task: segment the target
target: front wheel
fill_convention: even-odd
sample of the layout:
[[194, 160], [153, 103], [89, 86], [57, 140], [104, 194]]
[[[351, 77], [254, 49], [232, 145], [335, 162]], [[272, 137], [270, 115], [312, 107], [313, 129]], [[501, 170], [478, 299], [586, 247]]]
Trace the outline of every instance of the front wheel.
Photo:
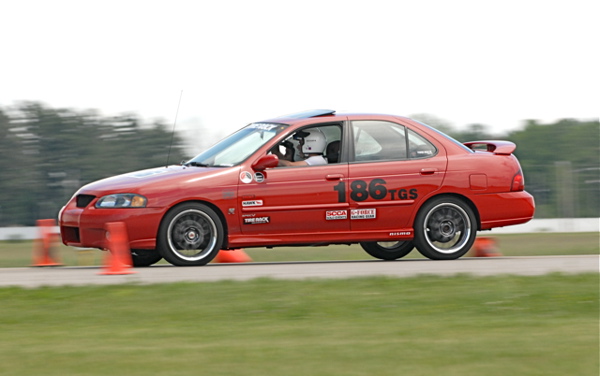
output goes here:
[[459, 258], [469, 251], [475, 239], [476, 233], [476, 220], [472, 209], [463, 201], [457, 198], [449, 197], [440, 197], [425, 204], [420, 210], [415, 221], [415, 243], [418, 250], [425, 257], [436, 260], [450, 260]]
[[384, 260], [395, 260], [403, 257], [407, 255], [411, 252], [414, 247], [413, 241], [393, 241], [391, 242], [364, 242], [360, 243], [361, 247], [370, 255], [376, 258]]
[[158, 247], [163, 258], [172, 264], [178, 266], [199, 266], [208, 264], [219, 252], [224, 236], [224, 228], [216, 212], [206, 205], [198, 203], [186, 203], [175, 208], [168, 213], [161, 223], [158, 236]]

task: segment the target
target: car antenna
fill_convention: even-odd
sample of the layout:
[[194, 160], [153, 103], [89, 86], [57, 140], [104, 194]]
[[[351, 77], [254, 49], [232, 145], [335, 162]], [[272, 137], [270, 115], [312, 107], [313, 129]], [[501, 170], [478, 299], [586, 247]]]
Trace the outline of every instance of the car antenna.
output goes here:
[[167, 168], [169, 164], [169, 160], [172, 147], [174, 138], [176, 124], [180, 105], [183, 92], [183, 90], [181, 90], [177, 108], [172, 131], [172, 135], [168, 151], [167, 159], [165, 168], [166, 166]]

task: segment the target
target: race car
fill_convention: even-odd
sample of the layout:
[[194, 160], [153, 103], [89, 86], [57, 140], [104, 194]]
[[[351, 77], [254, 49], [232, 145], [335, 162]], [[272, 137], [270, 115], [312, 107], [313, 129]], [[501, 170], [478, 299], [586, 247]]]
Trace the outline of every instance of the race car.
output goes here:
[[368, 254], [378, 259], [395, 260], [405, 256], [415, 248], [428, 259], [446, 260], [459, 258], [469, 251], [478, 231], [524, 223], [534, 217], [534, 198], [524, 190], [524, 176], [517, 158], [513, 155], [516, 145], [506, 141], [477, 141], [461, 143], [422, 122], [399, 116], [375, 114], [337, 114], [332, 110], [312, 110], [251, 123], [184, 163], [123, 174], [88, 184], [78, 190], [60, 212], [59, 221], [62, 242], [69, 246], [107, 249], [106, 223], [124, 222], [134, 266], [149, 266], [163, 259], [176, 266], [196, 266], [208, 264], [220, 251], [256, 247], [306, 246], [359, 243]]

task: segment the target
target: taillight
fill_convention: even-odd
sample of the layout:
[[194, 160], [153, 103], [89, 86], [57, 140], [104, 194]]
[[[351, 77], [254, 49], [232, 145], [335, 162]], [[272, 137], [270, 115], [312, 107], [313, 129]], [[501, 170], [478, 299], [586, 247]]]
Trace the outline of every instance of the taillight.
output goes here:
[[519, 170], [515, 175], [513, 178], [511, 187], [511, 191], [523, 191], [524, 189], [524, 177], [521, 170]]

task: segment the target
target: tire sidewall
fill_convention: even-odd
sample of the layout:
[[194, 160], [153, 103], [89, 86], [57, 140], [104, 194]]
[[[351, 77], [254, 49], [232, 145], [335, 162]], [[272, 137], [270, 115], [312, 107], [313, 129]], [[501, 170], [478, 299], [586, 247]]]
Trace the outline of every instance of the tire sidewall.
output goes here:
[[[205, 265], [214, 259], [218, 253], [223, 242], [224, 232], [222, 223], [215, 211], [205, 204], [195, 203], [185, 203], [172, 208], [165, 216], [161, 222], [157, 239], [157, 246], [162, 257], [170, 263], [177, 266], [198, 266]], [[214, 224], [214, 229], [216, 233], [216, 240], [212, 248], [201, 258], [197, 260], [189, 260], [182, 258], [175, 252], [171, 248], [169, 241], [169, 235], [168, 231], [171, 224], [181, 213], [189, 210], [193, 210], [201, 212], [210, 218]]]
[[[459, 258], [468, 252], [473, 244], [477, 233], [477, 225], [475, 216], [472, 210], [467, 203], [460, 199], [455, 197], [439, 197], [431, 200], [424, 204], [419, 211], [415, 220], [415, 246], [422, 255], [430, 259], [437, 260], [451, 260]], [[429, 244], [427, 237], [425, 220], [433, 209], [445, 204], [456, 205], [462, 209], [470, 222], [470, 231], [468, 239], [460, 249], [451, 253], [447, 253], [439, 252]]]

